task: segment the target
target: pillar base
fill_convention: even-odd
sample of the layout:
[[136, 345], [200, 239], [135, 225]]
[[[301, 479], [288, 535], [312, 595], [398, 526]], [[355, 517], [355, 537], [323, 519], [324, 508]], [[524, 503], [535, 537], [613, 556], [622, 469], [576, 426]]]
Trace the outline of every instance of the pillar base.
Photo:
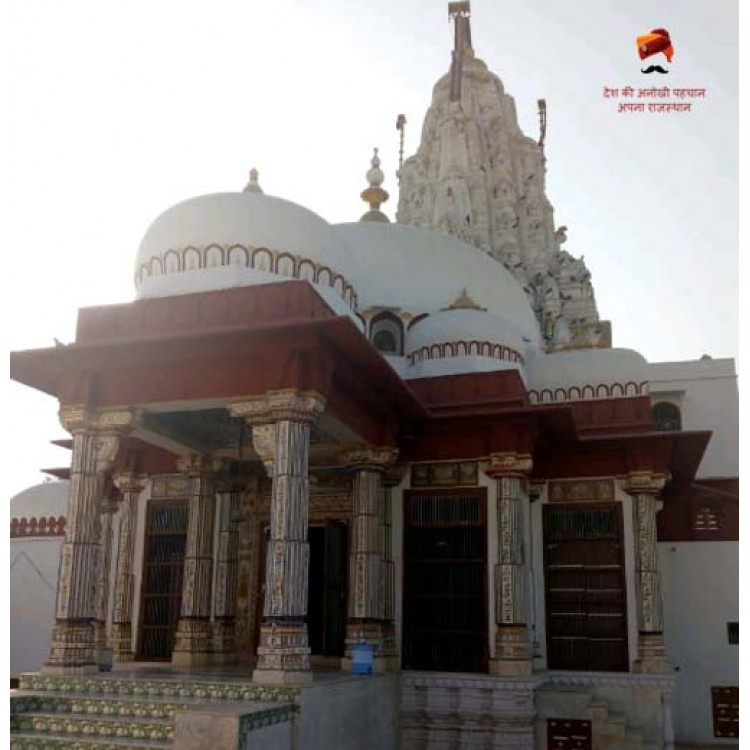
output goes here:
[[274, 623], [261, 625], [259, 645], [257, 652], [257, 664], [252, 680], [269, 684], [302, 684], [309, 680], [302, 675], [309, 674], [311, 680], [310, 663], [310, 649], [308, 645], [307, 628], [305, 624], [283, 624]]
[[646, 634], [640, 633], [638, 637], [637, 658], [633, 661], [632, 670], [635, 673], [652, 674], [660, 674], [671, 673], [672, 669], [667, 660], [663, 634]]
[[524, 659], [491, 659], [489, 662], [489, 673], [494, 676], [515, 677], [530, 677], [533, 673], [533, 661]]
[[341, 661], [341, 669], [347, 671], [351, 668], [351, 655], [352, 647], [359, 644], [365, 644], [373, 646], [374, 650], [373, 670], [377, 672], [392, 671], [400, 670], [400, 657], [396, 645], [395, 630], [392, 623], [374, 620], [363, 620], [352, 619], [347, 622], [345, 642], [345, 654]]
[[110, 641], [113, 649], [113, 661], [116, 663], [130, 662], [134, 661], [134, 654], [132, 648], [132, 634], [131, 623], [113, 623]]
[[234, 628], [234, 622], [231, 620], [217, 620], [211, 623], [211, 644], [212, 662], [217, 665], [230, 664], [235, 663], [237, 659]]
[[100, 671], [97, 661], [97, 648], [93, 623], [86, 621], [68, 621], [62, 620], [55, 623], [52, 635], [48, 660], [41, 672], [48, 674], [87, 674]]
[[210, 644], [210, 622], [205, 619], [181, 619], [178, 623], [172, 655], [172, 665], [180, 667], [205, 667], [211, 663]]
[[511, 624], [497, 626], [495, 645], [495, 658], [490, 660], [489, 669], [490, 673], [499, 676], [530, 676], [533, 671], [533, 658], [526, 625], [522, 624]]

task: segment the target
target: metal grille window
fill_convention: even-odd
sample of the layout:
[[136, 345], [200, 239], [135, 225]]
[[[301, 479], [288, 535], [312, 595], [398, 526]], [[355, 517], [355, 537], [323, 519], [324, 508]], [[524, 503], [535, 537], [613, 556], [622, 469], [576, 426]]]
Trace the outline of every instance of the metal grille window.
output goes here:
[[544, 508], [544, 536], [548, 663], [549, 669], [573, 669], [611, 671], [628, 671], [626, 599], [622, 537], [622, 514], [619, 504], [551, 505]]
[[487, 663], [486, 518], [486, 498], [484, 490], [461, 491], [446, 490], [428, 492], [407, 492], [405, 501], [404, 651], [403, 668], [449, 671], [485, 672]]
[[139, 645], [139, 658], [146, 660], [168, 660], [171, 656], [175, 630], [179, 619], [182, 594], [183, 572], [188, 522], [188, 501], [152, 501], [148, 504], [146, 525], [145, 558], [142, 587], [141, 622]]

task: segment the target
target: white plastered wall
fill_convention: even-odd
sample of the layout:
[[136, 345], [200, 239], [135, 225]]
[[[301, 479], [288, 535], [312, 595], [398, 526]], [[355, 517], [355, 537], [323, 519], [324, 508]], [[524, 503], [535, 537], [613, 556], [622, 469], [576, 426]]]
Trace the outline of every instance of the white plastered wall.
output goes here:
[[10, 676], [17, 676], [23, 672], [38, 671], [47, 659], [55, 616], [55, 607], [60, 555], [63, 537], [43, 538], [20, 537], [10, 539], [10, 600], [12, 604], [10, 611]]
[[739, 622], [738, 590], [739, 586], [739, 542], [665, 542], [659, 544], [659, 559], [662, 572], [666, 646], [668, 659], [676, 671], [677, 687], [673, 702], [673, 717], [677, 739], [684, 742], [701, 743], [715, 742], [733, 744], [737, 742], [714, 739], [713, 734], [711, 699], [711, 686], [737, 686], [739, 682], [738, 646], [728, 644], [727, 622]]
[[737, 381], [733, 359], [728, 359], [649, 364], [649, 390], [653, 403], [667, 401], [680, 407], [682, 414], [682, 429], [687, 431], [694, 430], [709, 430], [713, 432], [698, 473], [698, 477], [738, 477], [739, 449], [739, 403]]

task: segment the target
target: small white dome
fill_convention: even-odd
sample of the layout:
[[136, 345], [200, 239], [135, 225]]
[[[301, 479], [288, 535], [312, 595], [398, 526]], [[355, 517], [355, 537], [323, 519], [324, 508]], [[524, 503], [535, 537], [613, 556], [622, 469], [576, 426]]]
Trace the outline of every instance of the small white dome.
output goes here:
[[406, 347], [407, 357], [414, 370], [409, 377], [423, 377], [481, 371], [516, 369], [522, 372], [527, 346], [515, 326], [500, 316], [478, 309], [445, 309], [432, 314], [416, 322], [407, 332]]
[[[648, 363], [642, 355], [631, 349], [613, 348], [615, 349], [590, 349], [566, 351], [535, 356], [527, 365], [527, 371], [530, 388], [538, 393], [540, 401], [558, 399], [551, 395], [543, 397], [542, 391], [554, 392], [557, 388], [568, 389], [572, 386], [578, 388], [578, 395], [573, 394], [572, 398], [588, 397], [583, 391], [584, 386], [591, 386], [590, 397], [637, 395], [641, 390], [641, 384], [648, 380]], [[611, 386], [618, 386], [614, 390]]]
[[66, 516], [68, 507], [69, 491], [69, 481], [50, 481], [33, 486], [26, 489], [11, 498], [10, 503], [10, 519], [33, 518], [44, 518]]
[[331, 231], [348, 245], [347, 265], [344, 272], [357, 289], [360, 310], [372, 307], [389, 307], [417, 314], [434, 313], [452, 305], [464, 289], [473, 302], [513, 324], [519, 336], [538, 347], [540, 337], [538, 325], [525, 293], [514, 277], [498, 262], [482, 251], [447, 234], [399, 224], [351, 223], [334, 225]]
[[333, 290], [349, 307], [356, 308], [356, 293], [349, 280], [341, 274], [347, 253], [338, 237], [332, 234], [328, 223], [314, 212], [289, 201], [255, 192], [209, 194], [193, 198], [173, 206], [158, 217], [148, 229], [141, 243], [136, 262], [136, 287], [139, 298], [198, 292], [298, 278], [305, 279], [322, 289]]

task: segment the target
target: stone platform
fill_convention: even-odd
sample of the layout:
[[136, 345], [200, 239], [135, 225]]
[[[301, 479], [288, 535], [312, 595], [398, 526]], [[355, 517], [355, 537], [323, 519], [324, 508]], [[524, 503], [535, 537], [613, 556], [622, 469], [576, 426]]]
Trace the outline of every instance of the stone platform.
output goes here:
[[16, 750], [149, 750], [175, 748], [182, 750], [292, 750], [314, 750], [326, 748], [397, 748], [398, 675], [353, 676], [337, 670], [314, 671], [311, 684], [303, 687], [257, 685], [251, 681], [246, 667], [178, 671], [168, 666], [129, 664], [112, 672], [86, 676], [21, 675], [19, 689], [11, 691], [11, 749]]

